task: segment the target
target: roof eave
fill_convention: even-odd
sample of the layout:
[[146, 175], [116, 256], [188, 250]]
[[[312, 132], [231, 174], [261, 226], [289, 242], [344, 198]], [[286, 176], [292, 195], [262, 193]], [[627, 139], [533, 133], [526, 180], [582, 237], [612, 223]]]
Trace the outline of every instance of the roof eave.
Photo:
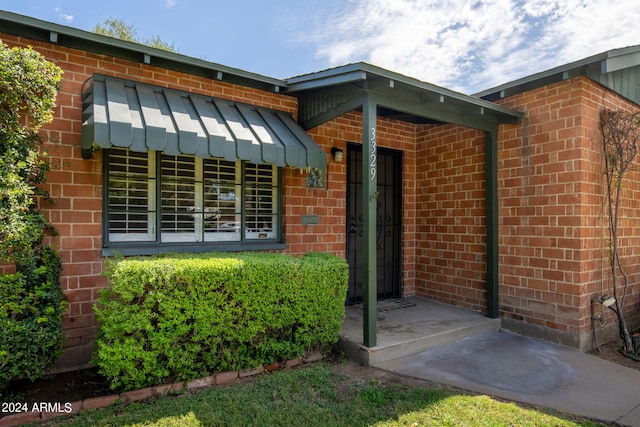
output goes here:
[[0, 10], [0, 32], [24, 37], [100, 54], [104, 54], [173, 70], [186, 72], [215, 80], [219, 80], [242, 85], [272, 92], [281, 92], [286, 83], [284, 80], [273, 78], [172, 52], [133, 42], [129, 42], [66, 26], [49, 22], [26, 16]]
[[640, 65], [640, 45], [635, 45], [624, 48], [611, 50], [604, 52], [576, 61], [533, 74], [517, 80], [510, 82], [473, 94], [473, 96], [493, 101], [499, 99], [549, 84], [578, 76], [585, 75], [586, 71], [589, 67], [598, 67], [602, 73], [606, 73], [615, 71]]
[[416, 91], [428, 92], [443, 99], [445, 98], [473, 105], [504, 118], [509, 122], [518, 122], [524, 115], [518, 111], [498, 105], [492, 102], [472, 96], [467, 95], [391, 71], [364, 62], [360, 62], [286, 79], [287, 84], [286, 93], [296, 96], [303, 92], [344, 84], [363, 82], [376, 78], [388, 79], [392, 86], [401, 85]]

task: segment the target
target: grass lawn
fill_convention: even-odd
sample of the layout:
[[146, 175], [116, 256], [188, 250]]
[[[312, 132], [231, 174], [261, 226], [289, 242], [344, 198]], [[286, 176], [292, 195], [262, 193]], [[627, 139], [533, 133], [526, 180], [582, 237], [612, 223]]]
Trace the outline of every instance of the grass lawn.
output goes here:
[[258, 375], [250, 380], [231, 386], [217, 387], [125, 405], [118, 405], [98, 410], [84, 412], [69, 418], [62, 418], [39, 425], [53, 426], [303, 426], [510, 426], [593, 426], [598, 425], [587, 420], [521, 407], [515, 404], [502, 402], [483, 395], [463, 394], [457, 390], [433, 387], [405, 381], [374, 378], [356, 378], [336, 372], [330, 362], [320, 362], [297, 369]]

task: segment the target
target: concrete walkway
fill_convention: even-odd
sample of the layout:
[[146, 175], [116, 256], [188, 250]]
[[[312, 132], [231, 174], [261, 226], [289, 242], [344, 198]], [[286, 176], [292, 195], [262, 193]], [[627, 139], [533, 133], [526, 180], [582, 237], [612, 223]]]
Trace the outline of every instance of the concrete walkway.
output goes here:
[[464, 389], [514, 401], [537, 405], [624, 426], [640, 426], [640, 372], [607, 361], [591, 355], [549, 343], [504, 332], [491, 332], [426, 351], [373, 365], [378, 368], [404, 375], [455, 386]]
[[338, 347], [348, 355], [364, 364], [403, 375], [419, 378], [513, 401], [537, 405], [620, 425], [640, 427], [640, 371], [624, 367], [576, 350], [546, 342], [499, 331], [499, 319], [488, 319], [481, 314], [416, 297], [378, 303], [377, 346], [368, 348], [363, 345], [363, 312], [361, 307], [349, 306], [341, 329]]

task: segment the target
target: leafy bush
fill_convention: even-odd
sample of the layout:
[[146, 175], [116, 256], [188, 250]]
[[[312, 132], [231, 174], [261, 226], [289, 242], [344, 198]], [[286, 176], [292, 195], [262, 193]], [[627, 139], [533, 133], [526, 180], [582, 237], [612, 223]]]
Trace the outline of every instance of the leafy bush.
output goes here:
[[337, 340], [342, 318], [347, 287], [348, 269], [345, 261], [326, 254], [311, 254], [298, 258], [280, 254], [243, 253], [239, 254], [210, 254], [129, 259], [117, 262], [110, 269], [110, 289], [103, 291], [95, 310], [100, 323], [95, 360], [102, 374], [110, 379], [112, 388], [134, 389], [164, 382], [187, 380], [215, 372], [255, 367], [301, 356], [311, 350], [321, 349]]
[[0, 259], [20, 263], [27, 263], [32, 259], [46, 232], [53, 231], [45, 219], [34, 207], [33, 195], [47, 195], [38, 185], [44, 182], [48, 166], [43, 157], [40, 147], [42, 142], [38, 134], [38, 128], [51, 121], [62, 74], [61, 69], [48, 61], [40, 54], [32, 49], [8, 48], [0, 42], [0, 225]]
[[16, 274], [0, 275], [0, 393], [10, 380], [25, 377], [33, 380], [44, 373], [46, 369], [60, 353], [62, 327], [61, 320], [64, 298], [59, 284], [61, 264], [57, 254], [42, 242], [47, 234], [55, 235], [55, 231], [36, 207], [34, 196], [49, 196], [39, 185], [44, 183], [49, 164], [42, 158], [47, 155], [40, 150], [42, 142], [38, 133], [40, 127], [52, 120], [55, 101], [60, 85], [62, 70], [31, 48], [8, 48], [0, 41], [0, 262], [15, 263]]
[[17, 273], [0, 275], [0, 349], [0, 390], [1, 392], [12, 379], [27, 378], [33, 380], [43, 375], [48, 367], [61, 352], [62, 332], [61, 319], [65, 304], [64, 297], [59, 285], [61, 266], [58, 256], [48, 247], [44, 247], [30, 265]]

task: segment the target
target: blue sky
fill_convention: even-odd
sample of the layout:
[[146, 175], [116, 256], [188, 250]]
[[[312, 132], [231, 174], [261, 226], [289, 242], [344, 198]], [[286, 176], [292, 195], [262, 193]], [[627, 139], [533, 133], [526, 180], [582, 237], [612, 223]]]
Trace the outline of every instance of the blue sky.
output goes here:
[[180, 53], [271, 77], [285, 78], [359, 61], [363, 61], [431, 83], [470, 94], [554, 67], [612, 49], [640, 44], [640, 0], [444, 0], [111, 0], [99, 2], [84, 0], [0, 0], [1, 9], [89, 31], [109, 17], [119, 18], [134, 26], [139, 36], [144, 39], [156, 36], [174, 45]]

